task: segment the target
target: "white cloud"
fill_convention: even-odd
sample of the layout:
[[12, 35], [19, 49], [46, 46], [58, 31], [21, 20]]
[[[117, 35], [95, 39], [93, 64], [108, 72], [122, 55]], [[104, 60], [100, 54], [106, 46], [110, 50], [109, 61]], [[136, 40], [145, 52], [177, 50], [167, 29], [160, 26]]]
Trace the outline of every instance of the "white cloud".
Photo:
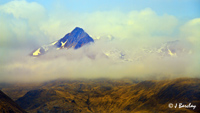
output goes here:
[[194, 19], [193, 19], [189, 21], [182, 26], [180, 28], [180, 36], [183, 40], [184, 39], [189, 42], [193, 45], [193, 56], [194, 57], [190, 58], [194, 60], [190, 62], [189, 66], [186, 70], [188, 71], [188, 74], [192, 74], [191, 73], [198, 76], [200, 72], [199, 68], [200, 66], [200, 50], [199, 52], [200, 48], [200, 18], [196, 18]]
[[178, 18], [177, 20], [175, 16], [164, 14], [166, 15], [157, 15], [154, 11], [149, 8], [139, 11], [132, 11], [128, 13], [124, 13], [120, 11], [95, 12], [89, 13], [84, 13], [80, 14], [76, 13], [72, 13], [65, 11], [54, 12], [53, 14], [49, 15], [49, 19], [42, 24], [44, 25], [41, 25], [40, 30], [46, 34], [50, 39], [52, 41], [54, 41], [62, 37], [67, 33], [77, 26], [82, 28], [88, 33], [93, 36], [98, 36], [111, 35], [119, 39], [129, 39], [129, 41], [140, 41], [155, 40], [151, 38], [163, 39], [170, 38], [174, 37], [173, 34], [177, 28], [177, 26], [179, 23]]
[[27, 1], [23, 0], [20, 1], [16, 0], [3, 5], [4, 6], [0, 6], [0, 10], [6, 13], [11, 14], [16, 18], [20, 18], [27, 19], [30, 21], [37, 21], [44, 18], [45, 9], [39, 4], [35, 2], [28, 3]]
[[104, 34], [110, 34], [116, 37], [123, 38], [135, 38], [139, 37], [140, 38], [157, 36], [164, 35], [169, 35], [173, 32], [176, 27], [178, 23], [178, 21], [174, 16], [168, 15], [158, 16], [155, 12], [148, 8], [141, 11], [133, 11], [126, 14], [122, 12], [118, 11], [102, 12], [97, 12], [90, 14], [89, 13], [83, 22], [83, 23], [91, 29], [92, 33], [94, 32], [94, 33], [99, 35]]
[[20, 0], [22, 1], [15, 0], [2, 5], [0, 5], [0, 14], [1, 16], [0, 21], [1, 25], [0, 30], [2, 31], [0, 35], [1, 40], [1, 46], [12, 47], [17, 48], [15, 47], [23, 46], [27, 46], [25, 47], [32, 45], [31, 47], [35, 45], [39, 46], [36, 43], [36, 41], [37, 43], [39, 38], [34, 38], [36, 37], [40, 37], [41, 42], [44, 41], [45, 38], [43, 34], [39, 29], [39, 27], [43, 22], [46, 18], [46, 14], [47, 15], [44, 8], [40, 4], [33, 2], [30, 3], [25, 1], [26, 0]]
[[185, 38], [189, 41], [195, 46], [196, 46], [197, 49], [200, 49], [200, 18], [196, 18], [196, 19], [191, 20], [184, 25], [182, 26], [180, 30], [181, 30], [181, 36]]

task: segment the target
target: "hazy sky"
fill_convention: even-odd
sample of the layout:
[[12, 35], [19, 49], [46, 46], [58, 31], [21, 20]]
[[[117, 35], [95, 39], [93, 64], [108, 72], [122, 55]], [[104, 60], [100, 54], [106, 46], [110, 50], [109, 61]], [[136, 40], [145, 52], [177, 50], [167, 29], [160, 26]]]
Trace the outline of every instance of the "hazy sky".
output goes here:
[[[30, 80], [39, 77], [43, 80], [59, 77], [77, 75], [78, 77], [89, 76], [89, 74], [99, 73], [97, 77], [102, 77], [109, 73], [114, 76], [117, 72], [113, 71], [117, 69], [121, 69], [121, 65], [114, 66], [107, 63], [102, 63], [103, 61], [108, 62], [101, 59], [96, 62], [84, 59], [79, 62], [72, 60], [66, 60], [65, 64], [62, 64], [64, 59], [60, 59], [51, 61], [43, 61], [29, 58], [28, 54], [41, 45], [48, 44], [63, 37], [66, 34], [72, 31], [76, 26], [81, 27], [90, 35], [94, 38], [100, 36], [110, 35], [114, 36], [119, 47], [130, 47], [134, 44], [142, 45], [149, 44], [154, 44], [155, 42], [170, 41], [178, 39], [186, 41], [191, 44], [196, 52], [198, 53], [193, 57], [198, 58], [200, 46], [200, 0], [102, 0], [100, 1], [90, 0], [16, 0], [1, 0], [0, 3], [0, 51], [0, 82], [7, 81], [14, 81], [23, 78], [26, 80]], [[143, 64], [139, 65], [123, 64], [124, 67], [128, 66], [130, 70], [123, 67], [119, 74], [123, 74], [126, 70], [126, 75], [137, 74], [140, 72], [135, 73], [130, 69], [133, 67], [142, 71], [147, 68]], [[198, 74], [197, 67], [200, 66], [199, 59], [195, 59], [196, 61], [187, 67], [182, 68], [178, 71], [191, 70], [187, 73], [194, 71]], [[70, 69], [66, 71], [58, 71], [54, 64], [61, 66], [65, 66]], [[88, 68], [84, 67], [84, 74], [75, 72], [87, 63], [91, 65]], [[158, 63], [152, 70], [150, 69], [146, 72], [154, 72], [156, 68], [160, 67]], [[180, 64], [189, 65], [185, 63], [188, 59], [184, 59], [183, 61], [178, 61]], [[50, 75], [46, 70], [53, 70], [54, 67], [55, 71]], [[105, 65], [109, 67], [104, 73], [100, 73], [104, 70]], [[95, 71], [87, 73], [91, 66]], [[165, 68], [172, 67], [171, 64], [167, 67], [162, 67]], [[66, 65], [68, 63], [73, 66]], [[50, 63], [53, 67], [49, 67]], [[100, 46], [97, 46], [99, 51]], [[53, 77], [48, 77], [47, 75], [52, 76]], [[110, 45], [111, 48], [114, 45]], [[149, 65], [152, 63], [146, 63]]]

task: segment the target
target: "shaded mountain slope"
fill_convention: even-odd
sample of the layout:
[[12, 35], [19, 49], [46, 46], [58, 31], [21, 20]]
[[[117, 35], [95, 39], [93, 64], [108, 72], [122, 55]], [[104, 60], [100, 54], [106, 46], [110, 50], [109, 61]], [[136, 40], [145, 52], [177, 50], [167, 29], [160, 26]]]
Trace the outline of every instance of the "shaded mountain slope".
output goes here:
[[29, 91], [32, 90], [37, 89], [43, 84], [41, 83], [7, 83], [6, 85], [4, 84], [0, 84], [1, 89], [0, 90], [2, 91], [13, 100], [14, 100], [14, 101], [23, 96]]
[[1, 91], [0, 92], [0, 112], [3, 113], [26, 113], [26, 111], [24, 110], [10, 98]]

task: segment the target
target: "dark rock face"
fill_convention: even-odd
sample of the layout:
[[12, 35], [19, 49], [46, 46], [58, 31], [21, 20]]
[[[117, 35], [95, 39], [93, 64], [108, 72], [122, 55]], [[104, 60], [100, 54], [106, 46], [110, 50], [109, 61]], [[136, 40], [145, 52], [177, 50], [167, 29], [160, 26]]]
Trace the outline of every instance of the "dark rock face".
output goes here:
[[36, 56], [36, 57], [44, 54], [50, 50], [56, 48], [56, 49], [69, 48], [67, 49], [72, 48], [76, 49], [80, 48], [85, 45], [91, 42], [95, 42], [94, 41], [82, 28], [76, 27], [72, 32], [65, 35], [64, 37], [57, 41], [52, 43], [53, 44], [45, 45], [37, 49], [30, 54], [32, 56]]
[[[66, 35], [55, 44], [57, 48], [62, 48], [62, 46], [65, 48], [69, 48], [74, 47], [72, 48], [77, 49], [90, 42], [94, 42], [94, 40], [85, 32], [84, 31], [82, 28], [77, 27], [70, 33], [69, 33]], [[64, 44], [64, 45], [61, 44], [65, 43]]]
[[0, 112], [3, 113], [26, 113], [26, 111], [24, 110], [10, 98], [1, 91], [0, 92]]

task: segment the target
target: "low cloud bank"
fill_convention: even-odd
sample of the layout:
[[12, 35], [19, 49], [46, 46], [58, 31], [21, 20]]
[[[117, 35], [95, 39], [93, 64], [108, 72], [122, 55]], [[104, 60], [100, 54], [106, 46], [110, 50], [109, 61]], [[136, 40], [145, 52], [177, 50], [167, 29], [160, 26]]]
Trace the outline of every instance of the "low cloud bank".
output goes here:
[[[168, 57], [159, 58], [157, 54], [147, 54], [142, 60], [130, 62], [131, 61], [123, 61], [120, 59], [113, 59], [106, 56], [103, 52], [106, 48], [108, 50], [111, 48], [119, 48], [123, 50], [128, 50], [127, 47], [117, 46], [111, 42], [99, 42], [97, 41], [96, 43], [89, 45], [84, 46], [78, 50], [70, 49], [64, 49], [57, 51], [51, 51], [44, 55], [36, 58], [29, 56], [21, 50], [17, 52], [12, 51], [5, 61], [1, 67], [1, 82], [39, 82], [57, 79], [60, 78], [76, 79], [77, 78], [122, 78], [126, 77], [144, 79], [167, 79], [181, 77], [200, 77], [199, 74], [200, 72], [198, 68], [200, 65], [197, 61], [199, 61], [199, 54], [195, 53], [188, 55], [176, 57]], [[134, 50], [138, 49], [132, 49], [127, 53], [131, 55], [132, 59], [136, 55]], [[18, 53], [23, 52], [20, 54]], [[25, 52], [28, 53], [28, 51]]]

